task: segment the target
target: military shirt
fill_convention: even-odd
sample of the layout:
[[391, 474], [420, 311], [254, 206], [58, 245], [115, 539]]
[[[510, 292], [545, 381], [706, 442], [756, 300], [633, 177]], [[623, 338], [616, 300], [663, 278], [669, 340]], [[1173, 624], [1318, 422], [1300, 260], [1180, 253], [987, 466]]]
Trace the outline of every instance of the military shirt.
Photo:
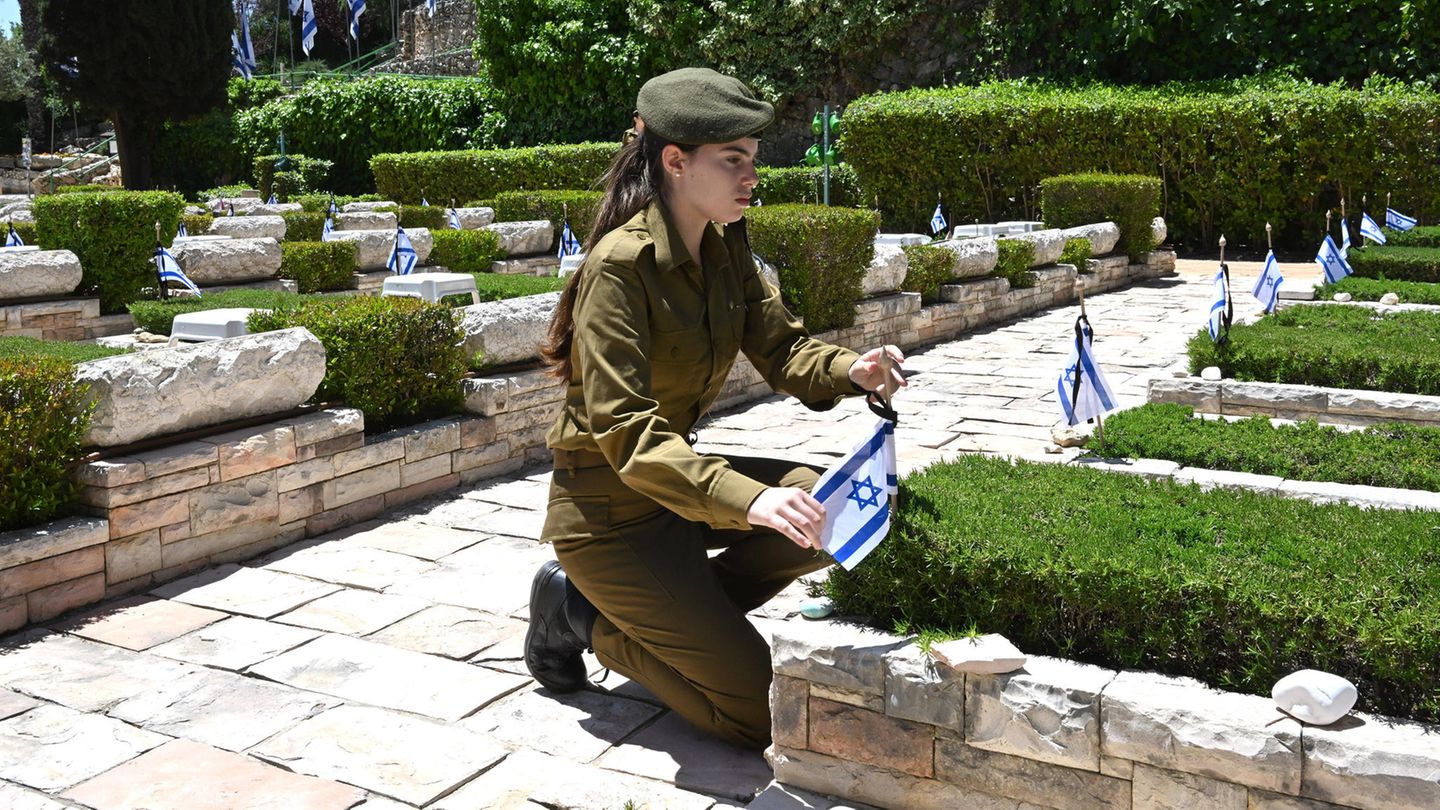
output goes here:
[[813, 339], [782, 303], [779, 291], [760, 276], [750, 251], [743, 220], [729, 226], [708, 224], [700, 245], [701, 267], [690, 256], [662, 203], [656, 201], [602, 239], [585, 258], [574, 301], [570, 376], [563, 407], [546, 439], [551, 449], [599, 452], [627, 486], [683, 517], [719, 528], [750, 528], [745, 514], [765, 485], [734, 470], [722, 457], [698, 454], [684, 438], [716, 399], [740, 349], [774, 390], [794, 396], [814, 411], [832, 408], [841, 397], [864, 393], [847, 378], [857, 353]]

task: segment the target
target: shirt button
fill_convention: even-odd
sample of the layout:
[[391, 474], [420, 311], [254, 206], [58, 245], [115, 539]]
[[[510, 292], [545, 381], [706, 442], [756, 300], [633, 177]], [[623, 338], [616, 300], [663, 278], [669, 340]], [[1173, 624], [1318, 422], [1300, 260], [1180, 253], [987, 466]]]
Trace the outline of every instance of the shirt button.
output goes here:
[[672, 358], [678, 358], [678, 347], [672, 346], [670, 354]]

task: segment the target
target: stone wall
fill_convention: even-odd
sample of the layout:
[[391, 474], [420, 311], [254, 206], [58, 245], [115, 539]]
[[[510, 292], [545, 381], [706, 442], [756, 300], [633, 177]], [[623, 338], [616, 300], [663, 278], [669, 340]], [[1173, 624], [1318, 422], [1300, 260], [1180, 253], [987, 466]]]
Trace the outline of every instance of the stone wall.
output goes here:
[[53, 340], [84, 340], [127, 333], [133, 328], [133, 321], [127, 313], [108, 316], [101, 316], [98, 298], [66, 298], [49, 301], [0, 304], [0, 336], [22, 336]]
[[474, 76], [479, 68], [471, 51], [475, 38], [476, 10], [472, 0], [439, 0], [433, 20], [423, 3], [401, 14], [401, 47], [399, 57], [381, 68], [385, 71], [435, 75]]
[[940, 808], [1199, 810], [1318, 810], [1341, 807], [1401, 810], [1440, 807], [1440, 727], [1356, 713], [1326, 727], [1309, 726], [1282, 714], [1268, 698], [1216, 691], [1192, 679], [1108, 669], [1055, 658], [1031, 657], [1022, 670], [1002, 675], [963, 674], [933, 662], [912, 640], [845, 623], [793, 621], [777, 625], [773, 642], [774, 681], [771, 692], [774, 743], [766, 753], [779, 783], [883, 807]]
[[1394, 421], [1440, 427], [1440, 397], [1388, 392], [1231, 380], [1206, 381], [1196, 377], [1151, 380], [1146, 398], [1149, 402], [1187, 405], [1202, 413], [1242, 416], [1259, 415], [1295, 420], [1311, 419], [1327, 423], [1365, 425]]

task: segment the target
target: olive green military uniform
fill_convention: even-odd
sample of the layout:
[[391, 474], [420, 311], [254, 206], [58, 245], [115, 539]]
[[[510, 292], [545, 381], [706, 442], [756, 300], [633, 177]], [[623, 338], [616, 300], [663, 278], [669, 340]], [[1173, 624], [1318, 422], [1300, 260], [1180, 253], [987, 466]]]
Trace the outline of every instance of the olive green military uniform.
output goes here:
[[[774, 530], [751, 527], [745, 518], [752, 501], [768, 486], [813, 487], [819, 472], [808, 466], [774, 460], [698, 454], [685, 439], [717, 396], [740, 349], [775, 390], [795, 396], [812, 409], [830, 409], [841, 396], [863, 393], [846, 376], [856, 353], [812, 339], [782, 305], [778, 291], [758, 275], [741, 223], [708, 226], [701, 243], [702, 266], [694, 264], [661, 203], [654, 203], [604, 238], [587, 256], [575, 299], [571, 373], [564, 407], [547, 437], [556, 459], [544, 532], [569, 578], [600, 611], [590, 640], [602, 664], [644, 685], [690, 722], [736, 743], [761, 747], [770, 741], [768, 696], [771, 674], [767, 645], [745, 617], [802, 574], [827, 566], [829, 555], [800, 547]], [[712, 559], [706, 549], [726, 549]]]

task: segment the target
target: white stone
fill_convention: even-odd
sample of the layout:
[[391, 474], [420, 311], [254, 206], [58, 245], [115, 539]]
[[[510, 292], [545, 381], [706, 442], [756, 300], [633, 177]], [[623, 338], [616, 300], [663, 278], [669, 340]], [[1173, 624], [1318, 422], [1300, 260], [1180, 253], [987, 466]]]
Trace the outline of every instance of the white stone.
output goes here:
[[989, 675], [968, 675], [965, 684], [965, 743], [978, 748], [1090, 771], [1100, 770], [1100, 703], [1102, 691], [1117, 674], [1111, 670], [1061, 659], [1036, 656], [1027, 661], [1025, 667], [1012, 673]]
[[1107, 221], [1065, 229], [1061, 233], [1065, 240], [1076, 238], [1087, 238], [1091, 245], [1092, 256], [1103, 256], [1112, 252], [1118, 242], [1120, 234], [1117, 223]]
[[254, 238], [235, 238], [216, 240], [188, 240], [174, 247], [172, 253], [184, 272], [196, 285], [203, 286], [272, 278], [278, 275], [281, 265], [280, 243], [271, 237]]
[[213, 235], [220, 235], [241, 238], [253, 238], [264, 237], [282, 241], [286, 234], [287, 226], [283, 217], [275, 215], [230, 216], [215, 217], [206, 234]]
[[808, 622], [790, 621], [776, 624], [772, 644], [773, 672], [855, 692], [879, 696], [884, 694], [887, 676], [882, 655], [907, 643], [908, 639], [836, 619]]
[[67, 250], [24, 250], [0, 250], [0, 301], [36, 297], [65, 295], [74, 291], [82, 280], [82, 268], [75, 254]]
[[1354, 685], [1346, 679], [1335, 674], [1311, 669], [1304, 669], [1281, 678], [1272, 689], [1272, 697], [1278, 708], [1301, 721], [1317, 725], [1329, 725], [1347, 714], [1354, 706], [1358, 698], [1358, 693]]
[[468, 357], [479, 353], [486, 364], [501, 364], [537, 358], [540, 345], [546, 338], [552, 314], [559, 300], [560, 293], [545, 293], [469, 306], [462, 309], [461, 325], [465, 335], [464, 349]]
[[[397, 231], [361, 230], [336, 230], [331, 232], [330, 241], [345, 241], [354, 242], [357, 246], [357, 267], [361, 272], [385, 270], [394, 246]], [[428, 228], [410, 228], [405, 231], [417, 254], [417, 263], [422, 265], [426, 262], [433, 247], [433, 239]]]
[[1038, 267], [1055, 264], [1063, 253], [1065, 238], [1062, 231], [1058, 229], [1048, 229], [1012, 234], [1004, 238], [1028, 242], [1034, 246], [1034, 256], [1029, 267]]
[[1345, 292], [1335, 293], [1333, 297], [1334, 302], [1346, 303], [1351, 302], [1353, 298], [1352, 294]]
[[478, 304], [478, 289], [474, 275], [466, 273], [417, 272], [406, 275], [393, 275], [385, 278], [382, 287], [382, 296], [403, 297], [414, 297], [434, 304], [449, 295], [469, 295], [472, 304]]
[[76, 379], [90, 386], [89, 397], [97, 404], [84, 440], [87, 445], [114, 446], [213, 424], [290, 410], [311, 398], [325, 374], [325, 351], [318, 339], [302, 327], [202, 343], [103, 358], [77, 365]]
[[1379, 300], [1379, 304], [1390, 306], [1399, 304], [1399, 296], [1392, 292], [1383, 295]]
[[528, 221], [498, 222], [485, 226], [485, 230], [490, 230], [499, 236], [501, 249], [509, 256], [521, 256], [542, 253], [550, 250], [554, 239], [553, 227], [547, 219]]
[[287, 213], [298, 213], [303, 211], [303, 206], [298, 203], [262, 203], [251, 209], [250, 216], [272, 216]]
[[212, 201], [210, 205], [210, 212], [216, 216], [229, 216], [232, 207], [236, 216], [247, 215], [259, 208], [263, 203], [258, 197], [228, 197]]
[[1163, 217], [1156, 216], [1152, 221], [1151, 226], [1153, 243], [1158, 246], [1164, 243], [1168, 235], [1168, 230], [1167, 225]]
[[473, 230], [482, 228], [494, 222], [494, 210], [489, 207], [464, 207], [454, 209], [459, 217], [461, 228], [465, 230]]
[[1072, 428], [1053, 429], [1051, 436], [1053, 442], [1060, 447], [1083, 447], [1088, 440], [1088, 436], [1080, 433]]
[[905, 279], [908, 269], [907, 257], [899, 245], [883, 245], [877, 244], [874, 249], [874, 256], [862, 280], [862, 294], [871, 295], [898, 290]]
[[906, 246], [926, 244], [930, 241], [925, 235], [916, 233], [904, 233], [902, 234], [877, 234], [875, 238], [875, 244], [877, 248], [881, 246]]
[[799, 611], [804, 618], [815, 620], [825, 618], [834, 613], [836, 607], [834, 601], [826, 597], [811, 597], [803, 600], [800, 604]]
[[395, 209], [399, 207], [399, 204], [393, 201], [358, 201], [344, 204], [340, 209], [342, 213], [362, 212], [375, 211], [385, 209]]
[[1027, 657], [1006, 638], [998, 634], [987, 634], [974, 638], [955, 639], [931, 645], [930, 653], [935, 659], [956, 670], [967, 673], [989, 674], [1013, 672], [1025, 666]]
[[398, 223], [397, 215], [390, 211], [357, 211], [353, 212], [343, 212], [334, 217], [333, 228], [337, 230], [385, 230], [394, 231]]
[[1219, 381], [1223, 378], [1223, 374], [1220, 368], [1215, 366], [1208, 366], [1201, 370], [1201, 379], [1206, 381], [1213, 382]]
[[988, 275], [994, 270], [998, 257], [998, 247], [994, 237], [981, 237], [940, 242], [935, 245], [951, 251], [956, 257], [954, 275], [957, 279], [972, 278]]
[[1159, 459], [1107, 459], [1087, 456], [1076, 459], [1074, 463], [1083, 467], [1142, 476], [1151, 480], [1170, 479], [1181, 467], [1175, 462]]

